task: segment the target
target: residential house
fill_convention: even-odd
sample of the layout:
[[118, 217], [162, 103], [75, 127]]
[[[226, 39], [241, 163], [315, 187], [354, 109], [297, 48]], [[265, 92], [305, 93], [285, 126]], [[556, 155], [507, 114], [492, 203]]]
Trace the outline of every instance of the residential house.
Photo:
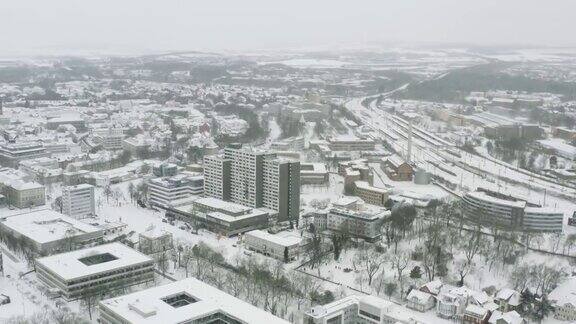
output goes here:
[[407, 302], [406, 307], [422, 312], [426, 311], [433, 308], [435, 304], [435, 300], [434, 296], [430, 294], [416, 289], [412, 289], [407, 297]]

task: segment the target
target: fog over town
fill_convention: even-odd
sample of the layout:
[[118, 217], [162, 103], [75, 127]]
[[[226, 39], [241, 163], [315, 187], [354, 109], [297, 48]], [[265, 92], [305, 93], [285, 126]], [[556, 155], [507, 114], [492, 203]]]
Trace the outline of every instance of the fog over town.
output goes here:
[[520, 0], [293, 1], [233, 0], [196, 1], [170, 0], [77, 1], [7, 0], [0, 5], [0, 323], [99, 323], [108, 324], [185, 323], [274, 324], [462, 323], [471, 324], [568, 323], [576, 322], [576, 40], [576, 2]]

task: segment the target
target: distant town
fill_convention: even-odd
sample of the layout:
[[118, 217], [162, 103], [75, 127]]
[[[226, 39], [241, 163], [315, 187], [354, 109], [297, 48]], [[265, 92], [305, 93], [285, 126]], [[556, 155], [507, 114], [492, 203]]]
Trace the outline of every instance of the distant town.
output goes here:
[[274, 52], [239, 54], [184, 52], [142, 56], [46, 57], [0, 60], [0, 323], [244, 323], [352, 324], [360, 323], [465, 323], [477, 324], [572, 323], [576, 319], [576, 53], [528, 50], [482, 52], [464, 48], [413, 49], [392, 48], [322, 52]]

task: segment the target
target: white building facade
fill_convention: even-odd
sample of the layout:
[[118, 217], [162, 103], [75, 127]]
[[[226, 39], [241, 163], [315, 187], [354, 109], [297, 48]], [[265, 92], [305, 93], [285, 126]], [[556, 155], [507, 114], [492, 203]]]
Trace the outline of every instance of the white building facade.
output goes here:
[[62, 192], [62, 208], [63, 213], [76, 219], [80, 219], [95, 216], [95, 207], [94, 186], [87, 184], [79, 184], [81, 185], [63, 187]]

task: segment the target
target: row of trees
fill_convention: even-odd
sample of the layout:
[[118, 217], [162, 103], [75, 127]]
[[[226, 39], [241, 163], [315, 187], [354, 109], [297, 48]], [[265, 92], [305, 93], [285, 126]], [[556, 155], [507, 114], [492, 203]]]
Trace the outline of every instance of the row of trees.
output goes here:
[[34, 314], [30, 316], [17, 315], [10, 318], [6, 321], [6, 324], [89, 324], [90, 322], [78, 314], [70, 311], [66, 308], [61, 308], [63, 309], [51, 310], [52, 311], [45, 310]]
[[[289, 312], [291, 304], [300, 308], [303, 303], [324, 303], [332, 301], [334, 297], [330, 293], [322, 292], [318, 281], [312, 277], [294, 270], [290, 271], [286, 270], [282, 262], [265, 260], [261, 262], [254, 258], [246, 258], [239, 255], [235, 258], [233, 264], [227, 263], [221, 253], [202, 242], [192, 246], [185, 244], [179, 244], [171, 260], [175, 267], [183, 270], [186, 277], [191, 276], [210, 284], [234, 296], [281, 317], [293, 320], [293, 314]], [[160, 261], [159, 268], [164, 268]]]

